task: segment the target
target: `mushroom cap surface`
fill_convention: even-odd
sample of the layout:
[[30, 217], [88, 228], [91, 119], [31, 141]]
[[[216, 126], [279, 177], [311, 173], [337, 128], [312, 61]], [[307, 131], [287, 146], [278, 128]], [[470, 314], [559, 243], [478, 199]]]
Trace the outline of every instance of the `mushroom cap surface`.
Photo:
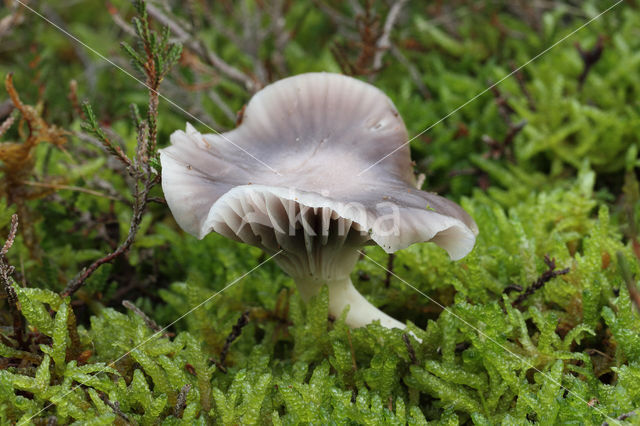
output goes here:
[[[167, 202], [178, 224], [186, 231], [200, 238], [212, 231], [272, 251], [284, 246], [286, 237], [293, 230], [300, 230], [307, 236], [320, 237], [315, 244], [329, 244], [331, 231], [335, 226], [349, 227], [338, 241], [342, 244], [357, 246], [374, 242], [388, 252], [393, 252], [417, 242], [432, 241], [444, 248], [454, 260], [465, 256], [473, 247], [478, 230], [474, 221], [460, 206], [438, 195], [416, 189], [405, 126], [391, 100], [379, 89], [353, 78], [331, 73], [310, 73], [287, 78], [271, 84], [255, 94], [246, 107], [241, 124], [237, 128], [222, 135], [198, 133], [189, 123], [185, 131], [176, 131], [171, 136], [171, 145], [161, 151], [162, 184]], [[305, 244], [309, 253], [309, 238], [303, 237], [289, 249]], [[363, 170], [397, 148], [393, 153], [361, 175]]]

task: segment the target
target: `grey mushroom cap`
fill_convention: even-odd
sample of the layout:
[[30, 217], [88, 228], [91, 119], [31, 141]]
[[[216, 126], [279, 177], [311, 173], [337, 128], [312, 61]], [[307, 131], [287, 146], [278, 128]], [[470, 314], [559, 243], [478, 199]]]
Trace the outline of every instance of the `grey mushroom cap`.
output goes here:
[[[198, 133], [189, 123], [185, 131], [176, 131], [171, 136], [171, 145], [161, 151], [162, 185], [167, 202], [178, 224], [186, 231], [200, 238], [213, 231], [271, 252], [281, 249], [292, 254], [282, 261], [291, 264], [282, 266], [291, 274], [315, 273], [327, 277], [317, 268], [335, 270], [344, 261], [346, 269], [353, 259], [314, 260], [314, 252], [320, 251], [328, 258], [331, 247], [358, 247], [364, 244], [379, 244], [386, 252], [393, 252], [418, 242], [432, 241], [446, 250], [452, 259], [462, 258], [473, 248], [478, 229], [474, 221], [460, 206], [438, 195], [416, 189], [410, 155], [406, 128], [391, 100], [379, 89], [353, 78], [331, 73], [309, 73], [281, 80], [266, 87], [254, 95], [246, 107], [242, 122], [237, 128], [222, 135]], [[398, 150], [363, 173], [359, 174], [393, 150]], [[343, 235], [334, 232], [340, 227]]]

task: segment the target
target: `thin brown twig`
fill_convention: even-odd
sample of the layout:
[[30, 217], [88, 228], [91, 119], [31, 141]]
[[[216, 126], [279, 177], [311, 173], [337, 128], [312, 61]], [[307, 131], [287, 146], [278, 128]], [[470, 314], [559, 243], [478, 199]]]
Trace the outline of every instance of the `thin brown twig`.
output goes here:
[[488, 81], [497, 106], [498, 107], [498, 111], [506, 124], [511, 125], [511, 116], [514, 112], [513, 108], [509, 105], [507, 97], [503, 95], [496, 85], [496, 84], [491, 81]]
[[148, 317], [145, 313], [134, 304], [128, 300], [123, 300], [122, 305], [133, 312], [141, 318], [147, 326], [148, 328], [157, 333], [162, 331], [161, 327], [152, 319]]
[[127, 415], [120, 409], [120, 405], [118, 401], [113, 401], [115, 402], [110, 401], [107, 395], [103, 393], [100, 393], [100, 396], [104, 403], [112, 409], [114, 413], [126, 421], [130, 423], [132, 423], [131, 422]]
[[547, 265], [548, 269], [540, 275], [536, 281], [521, 294], [512, 302], [512, 306], [518, 306], [530, 296], [537, 290], [543, 287], [545, 283], [558, 276], [566, 274], [570, 271], [570, 268], [565, 268], [560, 270], [556, 270], [555, 258], [551, 259], [545, 254], [544, 261], [546, 265]]
[[18, 214], [13, 214], [11, 218], [11, 222], [8, 236], [0, 252], [0, 280], [2, 281], [3, 287], [7, 296], [9, 308], [11, 312], [13, 320], [14, 336], [21, 347], [23, 340], [23, 324], [22, 317], [19, 310], [17, 295], [13, 285], [15, 281], [12, 277], [15, 268], [6, 261], [6, 255], [14, 243], [18, 227]]
[[515, 78], [521, 91], [527, 100], [528, 106], [531, 111], [537, 111], [536, 106], [533, 97], [530, 92], [526, 86], [526, 82], [523, 73], [521, 69], [518, 69], [517, 65], [512, 61], [510, 65]]
[[507, 133], [501, 141], [497, 141], [497, 140], [488, 135], [483, 135], [481, 139], [485, 143], [487, 144], [490, 150], [487, 154], [490, 158], [497, 159], [505, 157], [511, 162], [515, 162], [512, 146], [514, 139], [524, 128], [528, 123], [526, 119], [514, 124], [509, 120]]
[[404, 342], [406, 347], [412, 364], [417, 365], [419, 364], [416, 356], [415, 351], [410, 341], [409, 335], [405, 332], [402, 336], [402, 338]]
[[579, 84], [579, 88], [582, 89], [588, 75], [593, 66], [599, 61], [602, 55], [604, 48], [604, 36], [600, 35], [594, 47], [588, 50], [584, 50], [578, 42], [575, 43], [575, 46], [583, 62], [583, 70], [578, 79]]
[[[148, 106], [146, 120], [141, 119], [136, 107], [132, 107], [137, 133], [136, 155], [132, 161], [118, 146], [113, 145], [98, 123], [89, 104], [84, 108], [88, 119], [85, 126], [104, 144], [108, 151], [127, 165], [129, 174], [134, 178], [134, 193], [133, 212], [127, 237], [115, 250], [92, 263], [71, 279], [61, 294], [65, 297], [75, 293], [100, 266], [113, 260], [127, 252], [133, 243], [149, 200], [150, 191], [161, 179], [153, 170], [150, 162], [158, 160], [157, 145], [157, 125], [160, 84], [172, 65], [177, 61], [181, 51], [181, 46], [168, 44], [168, 37], [163, 37], [159, 48], [157, 42], [157, 34], [151, 29], [149, 9], [141, 18], [135, 18], [137, 25], [140, 29], [141, 53], [137, 53], [128, 44], [123, 42], [123, 48], [127, 51], [146, 77], [145, 85], [148, 89]], [[153, 6], [143, 2], [142, 9]]]
[[141, 192], [137, 182], [135, 186], [134, 209], [127, 238], [114, 251], [95, 261], [88, 267], [79, 272], [68, 284], [61, 294], [63, 298], [73, 294], [84, 285], [85, 281], [102, 265], [112, 261], [127, 251], [134, 241], [148, 201], [148, 195], [153, 186], [157, 183], [157, 178], [151, 178], [145, 182]]
[[233, 327], [231, 333], [227, 337], [223, 348], [220, 355], [220, 360], [218, 364], [223, 367], [231, 344], [239, 337], [241, 333], [243, 328], [249, 323], [250, 315], [249, 310], [246, 310], [241, 316]]

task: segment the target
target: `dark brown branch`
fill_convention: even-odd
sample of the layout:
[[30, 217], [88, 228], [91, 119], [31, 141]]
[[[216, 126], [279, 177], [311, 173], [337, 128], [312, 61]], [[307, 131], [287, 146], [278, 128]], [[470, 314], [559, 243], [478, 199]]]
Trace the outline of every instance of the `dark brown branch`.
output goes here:
[[519, 292], [523, 291], [523, 287], [514, 283], [511, 283], [504, 288], [503, 293], [508, 294], [514, 291]]
[[231, 333], [227, 337], [222, 351], [220, 355], [220, 364], [224, 366], [225, 360], [231, 344], [239, 337], [241, 333], [243, 328], [249, 323], [250, 315], [249, 311], [247, 309], [241, 316], [233, 327]]
[[555, 258], [551, 259], [545, 254], [544, 261], [547, 266], [548, 266], [548, 270], [542, 273], [536, 281], [512, 302], [512, 306], [518, 306], [530, 296], [537, 290], [541, 288], [549, 281], [557, 276], [567, 274], [570, 270], [570, 268], [566, 268], [561, 270], [556, 270]]

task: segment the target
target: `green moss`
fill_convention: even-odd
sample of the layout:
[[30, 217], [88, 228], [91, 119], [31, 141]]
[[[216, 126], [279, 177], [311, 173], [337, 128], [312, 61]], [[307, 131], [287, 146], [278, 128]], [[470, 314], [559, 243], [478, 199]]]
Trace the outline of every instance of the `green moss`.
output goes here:
[[[377, 324], [351, 331], [341, 318], [329, 318], [327, 288], [305, 305], [290, 280], [272, 261], [241, 279], [266, 257], [258, 250], [212, 234], [200, 242], [178, 230], [165, 205], [153, 205], [143, 218], [137, 239], [127, 256], [100, 268], [72, 300], [57, 295], [67, 281], [126, 235], [131, 217], [127, 180], [103, 153], [74, 136], [66, 152], [36, 149], [34, 180], [62, 177], [69, 186], [99, 188], [112, 198], [69, 190], [26, 203], [33, 217], [20, 225], [36, 236], [42, 252], [34, 256], [20, 234], [7, 257], [19, 272], [13, 285], [26, 326], [24, 342], [16, 339], [6, 297], [0, 299], [0, 424], [41, 424], [54, 415], [59, 424], [391, 424], [396, 425], [599, 424], [635, 410], [628, 423], [638, 424], [640, 401], [640, 318], [632, 294], [640, 290], [637, 232], [640, 226], [640, 195], [636, 176], [640, 127], [640, 38], [636, 37], [640, 14], [632, 4], [618, 7], [522, 69], [522, 87], [513, 76], [497, 87], [510, 106], [512, 123], [528, 122], [511, 142], [511, 153], [489, 156], [482, 135], [501, 141], [510, 130], [489, 91], [443, 121], [438, 121], [512, 71], [512, 65], [524, 63], [602, 10], [601, 2], [589, 1], [579, 6], [560, 5], [533, 24], [500, 3], [483, 3], [480, 11], [461, 3], [446, 25], [424, 13], [437, 13], [418, 2], [410, 2], [393, 39], [406, 61], [387, 53], [384, 68], [370, 78], [393, 99], [412, 136], [437, 123], [410, 144], [417, 171], [427, 174], [425, 187], [455, 199], [476, 219], [480, 232], [473, 253], [454, 263], [434, 244], [419, 244], [397, 253], [391, 263], [398, 280], [365, 257], [358, 262], [351, 280], [372, 303], [409, 325], [407, 332], [386, 329]], [[128, 154], [136, 147], [136, 131], [125, 117], [128, 102], [147, 103], [135, 82], [106, 67], [93, 67], [89, 77], [67, 40], [27, 13], [28, 29], [2, 48], [14, 53], [0, 64], [2, 74], [12, 69], [23, 99], [37, 99], [41, 89], [48, 120], [79, 132], [79, 119], [70, 114], [66, 88], [70, 77], [78, 78], [82, 96], [91, 96], [98, 118], [117, 135]], [[284, 20], [293, 37], [281, 58], [289, 73], [341, 69], [332, 51], [348, 32], [312, 2], [292, 2]], [[112, 20], [99, 5], [57, 10], [73, 32], [102, 52], [115, 52]], [[254, 59], [210, 25], [200, 27], [200, 37], [228, 62], [243, 70], [253, 67]], [[608, 34], [602, 55], [581, 86], [582, 61], [572, 42], [579, 42], [585, 49], [596, 45], [599, 34]], [[250, 96], [243, 85], [216, 75], [215, 89], [238, 111]], [[546, 254], [569, 273], [555, 277], [514, 307], [517, 296], [547, 270]], [[160, 103], [159, 140], [166, 142], [171, 131], [184, 126], [184, 118]], [[185, 92], [174, 83], [203, 84], [202, 76], [184, 64], [167, 77], [174, 92]], [[234, 125], [213, 101], [204, 100], [200, 112], [227, 127]], [[240, 9], [256, 10], [257, 3], [251, 1], [230, 5], [237, 9], [227, 23], [233, 32], [242, 29]], [[142, 317], [122, 307], [122, 299], [130, 300], [164, 329], [158, 333]], [[16, 207], [0, 198], [0, 226], [3, 236]], [[366, 247], [365, 254], [379, 264], [388, 265], [389, 257], [380, 247]], [[194, 2], [194, 16], [181, 9], [172, 11], [184, 23], [209, 12]], [[263, 63], [275, 53], [275, 41], [268, 39], [257, 49]], [[250, 320], [240, 333], [228, 338], [240, 315], [247, 310]], [[420, 71], [419, 83], [407, 76], [407, 61]], [[346, 5], [333, 5], [355, 22]], [[216, 2], [211, 13], [228, 13]], [[126, 3], [113, 0], [122, 14]], [[12, 127], [6, 138], [19, 137]], [[29, 64], [40, 62], [37, 74]], [[426, 100], [421, 85], [432, 95]]]

